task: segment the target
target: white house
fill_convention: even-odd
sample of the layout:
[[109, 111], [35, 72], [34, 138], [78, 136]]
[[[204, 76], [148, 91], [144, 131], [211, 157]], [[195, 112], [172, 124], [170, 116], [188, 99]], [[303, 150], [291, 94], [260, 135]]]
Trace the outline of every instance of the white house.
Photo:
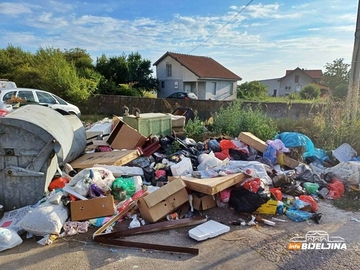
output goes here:
[[272, 96], [284, 96], [294, 92], [298, 92], [306, 85], [314, 83], [319, 86], [323, 94], [330, 89], [326, 86], [325, 86], [320, 83], [323, 77], [322, 70], [312, 70], [300, 69], [299, 67], [293, 70], [286, 70], [286, 73], [284, 77], [264, 80], [258, 80], [258, 82], [268, 87], [268, 94]]
[[211, 58], [209, 57], [189, 55], [170, 52], [166, 52], [162, 57], [155, 62], [157, 78], [159, 83], [158, 90], [158, 97], [164, 98], [176, 92], [192, 92], [196, 94], [200, 100], [206, 100], [210, 99], [219, 100], [231, 100], [236, 99], [236, 95], [237, 81], [240, 81], [242, 78], [238, 76]]

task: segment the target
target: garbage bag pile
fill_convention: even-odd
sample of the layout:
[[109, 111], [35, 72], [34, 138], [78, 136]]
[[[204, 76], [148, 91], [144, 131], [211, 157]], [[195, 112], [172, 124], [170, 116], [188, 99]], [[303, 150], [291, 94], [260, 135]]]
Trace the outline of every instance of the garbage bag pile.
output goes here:
[[[266, 148], [263, 153], [236, 138], [217, 137], [201, 142], [196, 142], [192, 139], [169, 136], [153, 136], [151, 141], [160, 144], [150, 154], [140, 156], [121, 166], [105, 164], [77, 170], [68, 164], [61, 168], [61, 174], [56, 175], [49, 186], [47, 195], [34, 206], [29, 207], [15, 229], [19, 233], [24, 232], [43, 237], [38, 243], [45, 245], [52, 243], [56, 238], [87, 232], [89, 226], [101, 227], [127, 208], [129, 204], [164, 187], [174, 178], [189, 177], [206, 181], [207, 179], [242, 174], [247, 175], [245, 180], [221, 191], [214, 195], [217, 207], [229, 207], [240, 214], [247, 213], [250, 220], [248, 224], [254, 224], [258, 221], [270, 225], [276, 224], [259, 216], [267, 214], [286, 217], [292, 221], [299, 222], [311, 219], [316, 223], [320, 222], [322, 214], [319, 212], [318, 201], [322, 199], [339, 199], [350, 186], [359, 187], [360, 164], [354, 156], [347, 159], [340, 159], [334, 167], [324, 167], [325, 161], [330, 159], [325, 151], [315, 148], [310, 139], [303, 134], [286, 132], [266, 141]], [[76, 213], [71, 210], [71, 204], [77, 201], [91, 201], [97, 198], [109, 198], [113, 199], [109, 202], [102, 202], [103, 212], [96, 217], [84, 219], [75, 217]], [[304, 149], [298, 157], [299, 165], [294, 168], [286, 167], [284, 156], [291, 157], [292, 149]], [[140, 226], [149, 222], [139, 213], [132, 213], [131, 217], [121, 216], [115, 221], [119, 222], [125, 218], [132, 218], [131, 226]], [[20, 243], [12, 239], [9, 231], [0, 232], [0, 247], [8, 242], [10, 248]], [[183, 216], [175, 215], [179, 218], [194, 216], [196, 213], [189, 198], [189, 209]], [[0, 221], [0, 225], [7, 221], [10, 215], [6, 213]], [[97, 147], [96, 152], [117, 150]], [[187, 188], [187, 194], [191, 195], [196, 192]], [[158, 220], [166, 219], [166, 215]], [[176, 212], [176, 206], [171, 212]], [[88, 210], [85, 205], [82, 209]], [[112, 225], [106, 229], [111, 230]], [[91, 209], [96, 209], [94, 204]]]

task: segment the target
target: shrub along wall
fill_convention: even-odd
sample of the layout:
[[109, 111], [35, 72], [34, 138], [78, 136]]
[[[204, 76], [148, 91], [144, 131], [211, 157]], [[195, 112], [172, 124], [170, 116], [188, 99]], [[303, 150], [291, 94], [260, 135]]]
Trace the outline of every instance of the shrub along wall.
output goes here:
[[[171, 113], [179, 107], [190, 108], [197, 112], [199, 118], [204, 120], [207, 119], [217, 112], [221, 106], [226, 106], [232, 101], [200, 100], [183, 100], [173, 99], [151, 98], [144, 98], [124, 96], [114, 95], [97, 95], [90, 98], [88, 101], [78, 105], [83, 115], [91, 115], [95, 114], [102, 115], [122, 115], [122, 108], [125, 104], [129, 109], [131, 114], [133, 108], [139, 108], [142, 113]], [[259, 108], [270, 117], [275, 118], [283, 118], [283, 117], [296, 119], [303, 117], [307, 117], [311, 114], [317, 113], [322, 109], [320, 105], [302, 104], [270, 103], [248, 102], [243, 102], [243, 106], [249, 105], [254, 109]]]

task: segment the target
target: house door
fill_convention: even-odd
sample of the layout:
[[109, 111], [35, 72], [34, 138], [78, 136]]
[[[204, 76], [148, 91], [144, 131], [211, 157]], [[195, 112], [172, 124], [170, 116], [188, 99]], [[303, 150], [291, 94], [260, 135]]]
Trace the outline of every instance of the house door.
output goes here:
[[185, 92], [191, 92], [191, 85], [189, 84], [185, 84], [184, 89]]

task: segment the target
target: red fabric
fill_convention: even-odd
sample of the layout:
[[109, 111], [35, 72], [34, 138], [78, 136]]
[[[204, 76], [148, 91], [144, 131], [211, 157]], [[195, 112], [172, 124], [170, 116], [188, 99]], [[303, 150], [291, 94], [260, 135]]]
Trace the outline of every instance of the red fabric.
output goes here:
[[[220, 152], [214, 152], [215, 157], [221, 160], [224, 160], [229, 157], [229, 153], [228, 150], [226, 150], [223, 152], [224, 151]], [[227, 151], [227, 153], [225, 152]]]
[[220, 141], [220, 146], [221, 150], [230, 149], [236, 149], [236, 147], [232, 141], [230, 140], [229, 140], [224, 139]]
[[275, 188], [270, 188], [270, 191], [273, 196], [274, 196], [277, 201], [282, 201], [282, 195], [281, 188], [279, 187]]
[[59, 177], [57, 178], [50, 183], [48, 187], [48, 190], [51, 191], [55, 189], [60, 189], [64, 187], [68, 182], [68, 179], [61, 177]]
[[331, 183], [329, 183], [327, 187], [329, 190], [329, 192], [327, 196], [332, 199], [337, 199], [341, 197], [344, 193], [345, 192], [344, 185], [339, 179], [335, 178], [334, 178]]
[[243, 187], [250, 191], [254, 193], [257, 193], [259, 189], [261, 186], [261, 180], [258, 178], [254, 178], [249, 180], [248, 180], [244, 183]]
[[300, 194], [299, 199], [310, 204], [313, 212], [316, 212], [318, 210], [318, 206], [317, 203], [312, 196], [308, 195], [301, 195]]

